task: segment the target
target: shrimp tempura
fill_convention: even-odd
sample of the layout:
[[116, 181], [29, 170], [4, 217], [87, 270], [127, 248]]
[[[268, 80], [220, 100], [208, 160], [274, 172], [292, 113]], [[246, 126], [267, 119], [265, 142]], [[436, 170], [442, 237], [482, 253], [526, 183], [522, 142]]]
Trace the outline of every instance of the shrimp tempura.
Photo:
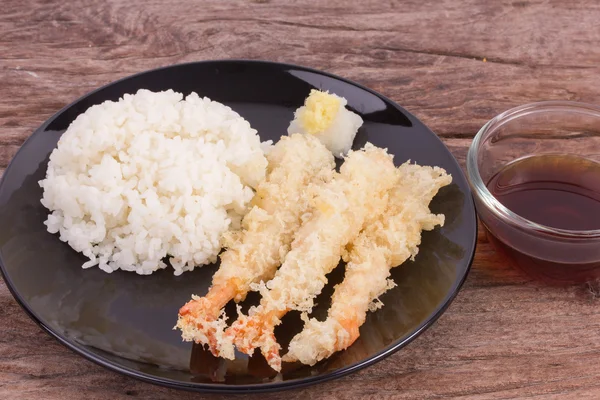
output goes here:
[[374, 311], [383, 305], [377, 298], [396, 285], [389, 278], [391, 268], [399, 265], [408, 259], [414, 259], [418, 252], [422, 230], [431, 230], [437, 225], [443, 225], [445, 216], [432, 214], [429, 209], [429, 204], [440, 188], [449, 184], [452, 179], [442, 168], [423, 167], [413, 164], [405, 163], [396, 170], [399, 177], [398, 184], [391, 190], [387, 208], [375, 223], [368, 225], [350, 245], [344, 281], [336, 287], [327, 319], [323, 321], [308, 318], [304, 313], [302, 317], [305, 322], [304, 330], [292, 339], [287, 354], [283, 357], [284, 361], [299, 361], [305, 364], [312, 365], [351, 345], [359, 337], [359, 328], [365, 321], [367, 311]]
[[234, 343], [239, 350], [250, 355], [259, 346], [270, 366], [277, 371], [281, 369], [280, 347], [274, 336], [274, 328], [281, 322], [281, 318], [290, 310], [310, 311], [313, 307], [314, 299], [321, 291], [327, 281], [326, 275], [337, 266], [345, 246], [359, 234], [367, 217], [383, 213], [387, 202], [387, 193], [396, 182], [397, 175], [390, 155], [384, 150], [368, 144], [364, 150], [349, 153], [339, 173], [331, 182], [313, 187], [315, 194], [313, 215], [300, 229], [295, 237], [290, 251], [273, 279], [266, 284], [256, 285], [262, 296], [260, 305], [251, 308], [248, 316], [241, 315], [235, 323], [226, 331], [226, 335], [234, 338]]
[[213, 277], [211, 288], [205, 297], [192, 296], [192, 300], [180, 309], [176, 327], [180, 329], [184, 340], [208, 345], [214, 355], [230, 359], [234, 358], [233, 344], [222, 335], [226, 325], [223, 307], [232, 299], [239, 301], [243, 300], [250, 289], [251, 284], [272, 278], [288, 251], [294, 236], [309, 210], [309, 193], [306, 188], [310, 184], [329, 180], [333, 176], [335, 164], [333, 156], [315, 136], [295, 134], [289, 137], [282, 137], [266, 156], [269, 163], [266, 180], [259, 184], [251, 209], [242, 222], [242, 231], [225, 236], [225, 245], [228, 249], [221, 256], [221, 266]]

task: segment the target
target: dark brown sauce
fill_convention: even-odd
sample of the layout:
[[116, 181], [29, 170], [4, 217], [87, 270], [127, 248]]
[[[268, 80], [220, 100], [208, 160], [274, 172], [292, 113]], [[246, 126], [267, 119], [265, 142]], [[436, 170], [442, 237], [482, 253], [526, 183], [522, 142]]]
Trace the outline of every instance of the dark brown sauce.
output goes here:
[[572, 263], [558, 262], [537, 257], [518, 251], [505, 238], [501, 239], [486, 229], [488, 239], [493, 246], [516, 267], [534, 279], [553, 285], [567, 285], [575, 283], [582, 283], [600, 279], [600, 261], [581, 263]]
[[579, 231], [600, 229], [600, 163], [572, 156], [562, 156], [546, 155], [530, 157], [510, 164], [492, 177], [487, 186], [493, 196], [509, 209], [515, 213], [529, 220], [549, 227]]
[[[600, 228], [600, 163], [573, 156], [544, 155], [523, 159], [509, 164], [490, 179], [487, 186], [493, 196], [511, 211], [529, 220], [548, 227], [577, 231], [595, 230]], [[500, 229], [493, 235], [488, 235], [491, 242], [515, 264], [534, 277], [553, 282], [578, 282], [598, 278], [596, 268], [600, 268], [600, 260], [583, 263], [575, 262], [571, 263], [557, 262], [533, 256], [515, 249], [518, 239], [512, 229]], [[545, 250], [541, 247], [530, 253], [544, 254]], [[549, 246], [553, 244], [540, 242], [540, 246]]]

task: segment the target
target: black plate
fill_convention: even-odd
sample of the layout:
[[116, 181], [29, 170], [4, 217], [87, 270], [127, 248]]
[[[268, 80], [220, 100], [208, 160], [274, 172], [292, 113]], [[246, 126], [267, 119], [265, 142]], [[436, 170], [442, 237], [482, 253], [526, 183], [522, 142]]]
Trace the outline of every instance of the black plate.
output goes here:
[[[16, 299], [36, 322], [70, 349], [103, 366], [149, 382], [177, 388], [215, 392], [262, 391], [303, 386], [342, 376], [380, 360], [407, 344], [437, 319], [456, 295], [470, 268], [476, 244], [476, 218], [468, 185], [456, 161], [437, 136], [412, 115], [385, 97], [350, 81], [325, 73], [298, 66], [252, 61], [211, 61], [172, 66], [143, 73], [113, 83], [88, 94], [59, 112], [35, 131], [22, 147], [6, 171], [0, 185], [0, 266], [7, 285]], [[445, 168], [454, 178], [453, 184], [440, 192], [432, 204], [432, 211], [446, 214], [446, 225], [441, 229], [425, 233], [417, 259], [393, 270], [393, 277], [399, 286], [382, 296], [383, 309], [369, 314], [358, 341], [348, 349], [312, 367], [288, 364], [281, 375], [276, 375], [259, 356], [241, 357], [232, 363], [216, 359], [199, 347], [181, 341], [178, 331], [173, 330], [178, 310], [193, 293], [201, 295], [206, 292], [217, 266], [209, 266], [175, 277], [170, 270], [161, 270], [148, 277], [121, 271], [108, 274], [96, 268], [84, 270], [79, 267], [86, 259], [44, 229], [47, 212], [40, 203], [42, 192], [37, 182], [44, 178], [49, 155], [61, 135], [76, 116], [92, 105], [118, 98], [141, 88], [156, 91], [170, 89], [187, 94], [193, 91], [230, 106], [250, 122], [263, 139], [277, 140], [285, 132], [295, 109], [301, 105], [311, 88], [326, 89], [346, 98], [350, 107], [361, 115], [365, 122], [355, 141], [356, 149], [368, 142], [390, 149], [397, 165], [409, 159], [424, 165], [436, 165]], [[314, 315], [325, 315], [333, 285], [343, 278], [343, 269], [341, 265], [330, 275], [330, 282], [318, 300]], [[276, 333], [283, 345], [302, 327], [298, 315], [291, 313]], [[256, 296], [249, 296], [248, 303], [256, 300]]]

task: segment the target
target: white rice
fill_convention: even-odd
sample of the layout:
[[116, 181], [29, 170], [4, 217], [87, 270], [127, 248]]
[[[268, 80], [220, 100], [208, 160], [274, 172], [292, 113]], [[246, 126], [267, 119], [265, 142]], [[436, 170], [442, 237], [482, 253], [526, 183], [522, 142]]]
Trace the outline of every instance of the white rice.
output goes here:
[[167, 265], [162, 260], [168, 256], [176, 276], [201, 265], [215, 262], [221, 247], [221, 235], [230, 228], [237, 228], [253, 195], [252, 189], [264, 178], [267, 164], [258, 135], [248, 122], [228, 107], [193, 93], [183, 100], [183, 95], [170, 90], [158, 93], [142, 90], [133, 95], [127, 94], [117, 102], [108, 101], [91, 107], [71, 124], [50, 156], [46, 179], [39, 182], [43, 190], [42, 204], [52, 212], [45, 223], [49, 232], [60, 234], [60, 239], [89, 258], [82, 268], [97, 266], [108, 273], [120, 269], [147, 275]]

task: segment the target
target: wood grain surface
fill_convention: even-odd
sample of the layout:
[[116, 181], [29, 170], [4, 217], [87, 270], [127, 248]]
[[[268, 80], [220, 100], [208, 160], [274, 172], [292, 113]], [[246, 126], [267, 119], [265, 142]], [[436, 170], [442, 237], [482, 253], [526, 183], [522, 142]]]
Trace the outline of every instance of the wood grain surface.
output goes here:
[[[566, 99], [600, 104], [600, 1], [527, 0], [513, 1], [462, 0], [347, 1], [337, 0], [304, 2], [279, 0], [232, 1], [144, 0], [75, 1], [3, 0], [0, 5], [0, 174], [25, 139], [49, 116], [84, 93], [119, 78], [151, 68], [189, 61], [228, 58], [263, 59], [301, 64], [348, 77], [382, 93], [406, 107], [441, 136], [463, 166], [471, 138], [487, 120], [510, 107], [537, 100]], [[376, 365], [345, 378], [301, 390], [238, 398], [251, 399], [416, 399], [439, 398], [496, 399], [514, 398], [565, 399], [600, 398], [600, 290], [594, 285], [555, 289], [533, 282], [504, 263], [481, 233], [473, 269], [460, 295], [438, 322], [408, 347]], [[226, 396], [194, 394], [161, 388], [110, 372], [68, 351], [36, 326], [15, 302], [2, 281], [0, 285], [0, 399], [222, 399]]]

